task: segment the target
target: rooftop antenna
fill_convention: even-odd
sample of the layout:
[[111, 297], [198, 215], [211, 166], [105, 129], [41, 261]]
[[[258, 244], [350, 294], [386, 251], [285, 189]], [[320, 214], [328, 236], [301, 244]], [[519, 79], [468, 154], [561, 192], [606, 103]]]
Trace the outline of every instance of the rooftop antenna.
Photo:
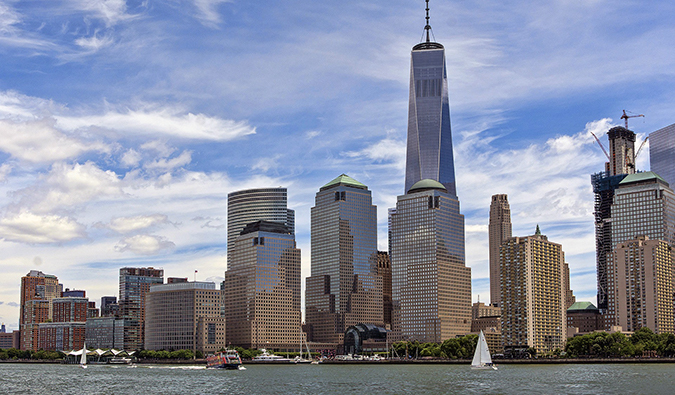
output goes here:
[[429, 43], [430, 41], [430, 33], [431, 27], [429, 21], [430, 20], [429, 13], [429, 0], [426, 0], [426, 24], [425, 28], [426, 34], [426, 42]]

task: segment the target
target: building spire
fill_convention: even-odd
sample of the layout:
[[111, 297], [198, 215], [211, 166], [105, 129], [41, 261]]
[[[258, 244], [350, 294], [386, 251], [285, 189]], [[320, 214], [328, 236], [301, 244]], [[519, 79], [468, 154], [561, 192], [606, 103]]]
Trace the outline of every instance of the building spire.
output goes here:
[[429, 43], [430, 41], [430, 33], [431, 27], [429, 21], [430, 20], [429, 13], [429, 0], [426, 0], [426, 23], [425, 27], [426, 35], [426, 42]]

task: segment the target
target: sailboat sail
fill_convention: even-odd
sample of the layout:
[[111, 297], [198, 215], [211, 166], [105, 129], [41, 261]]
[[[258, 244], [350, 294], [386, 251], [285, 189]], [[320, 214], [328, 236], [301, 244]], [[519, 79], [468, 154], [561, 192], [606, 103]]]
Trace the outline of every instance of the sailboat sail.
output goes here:
[[86, 357], [87, 351], [86, 344], [85, 344], [82, 350], [82, 354], [80, 360], [80, 365], [86, 365], [87, 363], [87, 355]]
[[482, 330], [481, 330], [471, 366], [474, 367], [483, 367], [491, 365], [492, 361], [486, 340]]

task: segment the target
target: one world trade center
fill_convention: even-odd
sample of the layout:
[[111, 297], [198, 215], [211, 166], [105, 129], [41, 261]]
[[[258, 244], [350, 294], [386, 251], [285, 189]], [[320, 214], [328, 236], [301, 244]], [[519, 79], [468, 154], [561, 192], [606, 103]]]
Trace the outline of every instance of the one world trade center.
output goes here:
[[447, 77], [444, 46], [439, 43], [431, 41], [430, 33], [428, 0], [425, 32], [426, 40], [414, 46], [411, 55], [410, 89], [409, 94], [409, 113], [407, 143], [405, 189], [405, 193], [417, 182], [423, 179], [433, 179], [444, 185], [450, 195], [456, 196], [454, 165], [448, 94]]

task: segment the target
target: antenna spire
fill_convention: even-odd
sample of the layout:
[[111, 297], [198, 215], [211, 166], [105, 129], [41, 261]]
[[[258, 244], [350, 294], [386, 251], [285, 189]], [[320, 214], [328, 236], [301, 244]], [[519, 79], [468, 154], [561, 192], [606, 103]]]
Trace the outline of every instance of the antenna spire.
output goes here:
[[430, 20], [429, 13], [429, 0], [426, 0], [426, 24], [425, 28], [426, 34], [426, 42], [429, 43], [430, 41], [430, 33], [431, 27], [429, 21]]

